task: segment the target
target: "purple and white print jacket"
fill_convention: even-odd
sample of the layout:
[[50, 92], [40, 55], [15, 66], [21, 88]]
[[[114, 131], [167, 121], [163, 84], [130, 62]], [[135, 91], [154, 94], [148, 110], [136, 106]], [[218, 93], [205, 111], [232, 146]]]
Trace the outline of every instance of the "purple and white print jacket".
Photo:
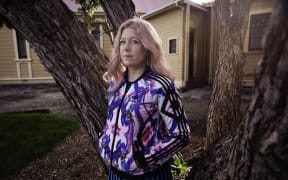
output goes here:
[[[107, 166], [111, 166], [122, 172], [132, 175], [138, 175], [155, 170], [169, 160], [173, 154], [180, 150], [184, 146], [188, 143], [189, 135], [190, 130], [188, 124], [179, 95], [172, 81], [163, 76], [156, 74], [148, 69], [140, 78], [133, 82], [124, 81], [120, 86], [118, 90], [108, 97], [108, 112], [106, 124], [100, 137], [98, 143], [100, 153]], [[112, 81], [109, 86], [114, 86]]]

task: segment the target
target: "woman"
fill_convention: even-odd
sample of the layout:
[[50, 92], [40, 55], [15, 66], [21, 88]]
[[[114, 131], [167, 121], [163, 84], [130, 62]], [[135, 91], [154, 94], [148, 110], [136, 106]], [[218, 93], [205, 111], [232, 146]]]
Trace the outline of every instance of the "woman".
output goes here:
[[173, 83], [171, 74], [167, 67], [166, 60], [164, 59], [160, 43], [160, 39], [152, 25], [144, 20], [134, 18], [126, 21], [120, 27], [114, 41], [114, 47], [108, 69], [108, 72], [104, 75], [104, 79], [111, 81], [108, 93], [108, 112], [107, 121], [98, 144], [101, 155], [109, 169], [109, 179], [163, 179], [167, 180], [172, 179], [169, 164], [170, 157], [188, 143], [189, 131], [186, 116], [183, 110], [182, 103]]

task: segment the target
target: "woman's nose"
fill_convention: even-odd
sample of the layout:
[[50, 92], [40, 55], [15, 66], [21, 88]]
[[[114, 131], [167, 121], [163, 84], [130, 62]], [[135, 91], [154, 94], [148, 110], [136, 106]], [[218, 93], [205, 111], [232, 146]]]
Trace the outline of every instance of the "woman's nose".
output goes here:
[[125, 48], [123, 49], [127, 50], [130, 50], [131, 46], [130, 48], [130, 43], [128, 42], [126, 43], [125, 44]]

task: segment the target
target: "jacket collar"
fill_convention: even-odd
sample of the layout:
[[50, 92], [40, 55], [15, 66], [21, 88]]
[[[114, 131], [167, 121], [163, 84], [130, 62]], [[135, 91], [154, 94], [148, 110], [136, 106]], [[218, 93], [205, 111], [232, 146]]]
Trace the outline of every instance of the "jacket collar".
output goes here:
[[152, 70], [151, 69], [149, 66], [146, 66], [146, 68], [142, 75], [136, 79], [136, 80], [132, 82], [128, 81], [128, 69], [126, 69], [126, 71], [124, 73], [124, 79], [126, 83], [134, 83], [140, 80], [141, 79]]

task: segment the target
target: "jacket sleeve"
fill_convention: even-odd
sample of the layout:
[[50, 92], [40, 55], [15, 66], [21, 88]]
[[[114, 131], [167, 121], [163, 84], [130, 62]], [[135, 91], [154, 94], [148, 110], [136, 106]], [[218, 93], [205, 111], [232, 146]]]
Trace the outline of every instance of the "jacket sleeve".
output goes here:
[[160, 113], [160, 119], [162, 119], [164, 123], [165, 128], [165, 136], [157, 144], [157, 148], [155, 148], [151, 154], [145, 154], [145, 158], [147, 163], [151, 165], [156, 164], [160, 165], [162, 164], [172, 157], [173, 153], [174, 154], [182, 148], [188, 143], [190, 131], [186, 115], [183, 109], [182, 103], [179, 95], [176, 89], [173, 84], [167, 88], [162, 90], [158, 98], [158, 109]]

